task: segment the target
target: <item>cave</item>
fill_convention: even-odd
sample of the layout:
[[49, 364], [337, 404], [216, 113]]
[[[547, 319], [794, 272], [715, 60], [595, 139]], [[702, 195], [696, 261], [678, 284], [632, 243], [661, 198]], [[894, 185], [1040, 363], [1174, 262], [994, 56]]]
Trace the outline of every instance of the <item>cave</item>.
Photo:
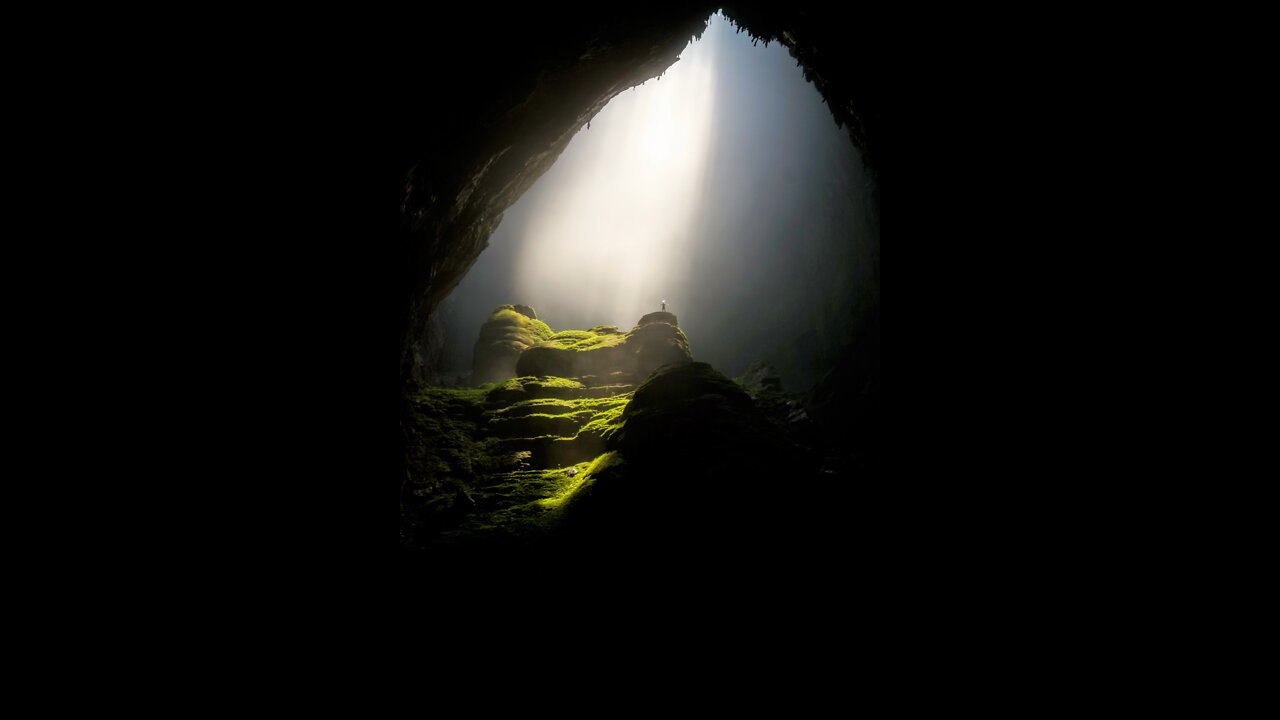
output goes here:
[[[420, 103], [404, 107], [393, 133], [399, 144], [400, 435], [395, 472], [401, 484], [401, 557], [405, 562], [437, 564], [480, 557], [539, 563], [602, 547], [635, 561], [706, 556], [756, 561], [777, 549], [838, 552], [848, 535], [848, 505], [877, 485], [880, 471], [879, 280], [880, 95], [874, 53], [824, 10], [799, 4], [745, 4], [653, 9], [621, 7], [550, 17], [542, 10], [516, 9], [482, 20], [458, 9], [449, 19], [457, 26], [484, 26], [485, 33], [423, 49], [423, 66], [451, 69], [437, 73]], [[450, 343], [470, 346], [485, 328], [451, 326], [445, 304], [479, 262], [504, 220], [615, 97], [661, 79], [718, 16], [756, 43], [784, 49], [821, 101], [865, 173], [864, 207], [872, 232], [857, 240], [857, 290], [838, 297], [820, 362], [794, 350], [782, 377], [769, 365], [701, 361], [698, 335], [664, 306], [590, 327], [548, 327], [528, 298], [512, 296], [487, 319], [495, 338], [521, 337], [502, 372], [463, 379], [447, 367]], [[517, 495], [534, 476], [541, 482], [523, 505], [484, 514], [486, 499], [476, 486], [501, 473]], [[487, 467], [480, 443], [519, 455], [518, 467]], [[484, 54], [500, 74], [456, 62], [463, 53]], [[574, 418], [574, 445], [555, 429]]]

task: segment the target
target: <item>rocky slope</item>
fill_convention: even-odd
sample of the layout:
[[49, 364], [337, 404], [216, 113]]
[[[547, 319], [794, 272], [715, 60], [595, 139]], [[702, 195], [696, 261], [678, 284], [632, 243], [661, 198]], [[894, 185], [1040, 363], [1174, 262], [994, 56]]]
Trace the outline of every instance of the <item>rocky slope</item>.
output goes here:
[[[768, 486], [779, 474], [812, 475], [800, 451], [739, 386], [706, 364], [693, 362], [685, 336], [671, 313], [652, 313], [626, 334], [612, 327], [560, 332], [522, 351], [515, 364], [523, 375], [475, 389], [426, 388], [415, 397], [410, 449], [410, 481], [402, 495], [402, 549], [430, 554], [590, 541], [626, 548], [643, 537], [645, 547], [653, 547], [652, 528], [662, 528], [664, 543], [677, 543], [706, 534], [734, 536], [775, 501]], [[525, 327], [530, 317], [506, 305], [494, 314], [507, 327]]]

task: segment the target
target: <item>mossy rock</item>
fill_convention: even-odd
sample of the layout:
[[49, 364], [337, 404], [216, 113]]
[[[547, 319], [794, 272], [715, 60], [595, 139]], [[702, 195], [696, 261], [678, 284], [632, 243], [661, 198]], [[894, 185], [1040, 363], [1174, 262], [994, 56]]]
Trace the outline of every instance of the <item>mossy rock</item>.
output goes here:
[[717, 462], [750, 466], [756, 454], [777, 455], [786, 444], [759, 410], [753, 400], [738, 385], [705, 362], [663, 367], [656, 372], [636, 391], [620, 417], [621, 426], [610, 438], [609, 447], [627, 454], [652, 456], [662, 462], [695, 460], [704, 465], [702, 458], [724, 454]]
[[644, 378], [658, 368], [670, 364], [684, 364], [692, 361], [688, 341], [672, 313], [659, 312], [646, 315], [631, 332], [623, 333], [614, 326], [598, 326], [589, 330], [570, 330], [557, 333], [521, 353], [514, 369], [520, 375], [544, 375], [566, 377], [624, 377], [631, 381], [637, 378]]
[[629, 404], [610, 424], [603, 446], [626, 463], [582, 486], [567, 505], [568, 519], [578, 532], [603, 534], [627, 544], [632, 536], [654, 539], [652, 528], [661, 528], [672, 543], [696, 537], [701, 542], [712, 536], [731, 536], [771, 515], [785, 477], [805, 475], [798, 452], [738, 385], [704, 362], [659, 368], [634, 394]]
[[549, 415], [535, 414], [517, 418], [491, 420], [486, 427], [487, 432], [495, 437], [514, 438], [543, 436], [572, 437], [594, 414], [589, 412], [570, 415]]
[[546, 323], [536, 318], [536, 314], [532, 308], [524, 305], [509, 304], [500, 306], [493, 312], [482, 326], [474, 350], [471, 383], [476, 385], [503, 381], [516, 376], [516, 362], [523, 351], [553, 336], [554, 332]]
[[654, 323], [658, 323], [674, 325], [678, 326], [677, 317], [672, 313], [664, 311], [657, 311], [644, 315], [637, 324], [637, 326], [642, 326]]
[[522, 376], [507, 380], [487, 392], [486, 397], [488, 404], [496, 408], [507, 406], [527, 400], [551, 398], [562, 399], [589, 397], [599, 397], [598, 390], [589, 388], [580, 382], [569, 378], [545, 376], [540, 377]]

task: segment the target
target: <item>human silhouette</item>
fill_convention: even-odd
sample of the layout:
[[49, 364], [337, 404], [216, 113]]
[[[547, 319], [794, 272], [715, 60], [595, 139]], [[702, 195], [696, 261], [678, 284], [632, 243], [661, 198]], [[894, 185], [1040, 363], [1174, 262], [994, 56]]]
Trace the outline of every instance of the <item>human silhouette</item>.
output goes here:
[[661, 301], [662, 305], [662, 311], [665, 311], [666, 303], [665, 299]]

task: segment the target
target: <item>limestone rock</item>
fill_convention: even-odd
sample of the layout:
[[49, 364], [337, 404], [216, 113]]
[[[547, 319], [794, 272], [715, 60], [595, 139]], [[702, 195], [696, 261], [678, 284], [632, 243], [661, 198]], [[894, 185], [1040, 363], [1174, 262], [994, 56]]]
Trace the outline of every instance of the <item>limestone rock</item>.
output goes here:
[[551, 337], [554, 332], [543, 322], [536, 319], [536, 314], [531, 307], [524, 305], [503, 305], [495, 310], [481, 328], [479, 337], [474, 348], [472, 375], [470, 381], [474, 385], [503, 381], [516, 376], [516, 362], [524, 350]]
[[643, 316], [637, 324], [637, 326], [642, 326], [654, 323], [663, 323], [678, 327], [678, 322], [676, 316], [672, 313], [664, 311], [656, 311]]
[[607, 376], [638, 383], [662, 366], [686, 364], [692, 361], [687, 338], [679, 327], [675, 314], [657, 311], [644, 316], [636, 327], [626, 334], [612, 326], [599, 326], [586, 331], [570, 330], [561, 332], [522, 352], [515, 366], [516, 373], [522, 376], [551, 376], [564, 377]]

